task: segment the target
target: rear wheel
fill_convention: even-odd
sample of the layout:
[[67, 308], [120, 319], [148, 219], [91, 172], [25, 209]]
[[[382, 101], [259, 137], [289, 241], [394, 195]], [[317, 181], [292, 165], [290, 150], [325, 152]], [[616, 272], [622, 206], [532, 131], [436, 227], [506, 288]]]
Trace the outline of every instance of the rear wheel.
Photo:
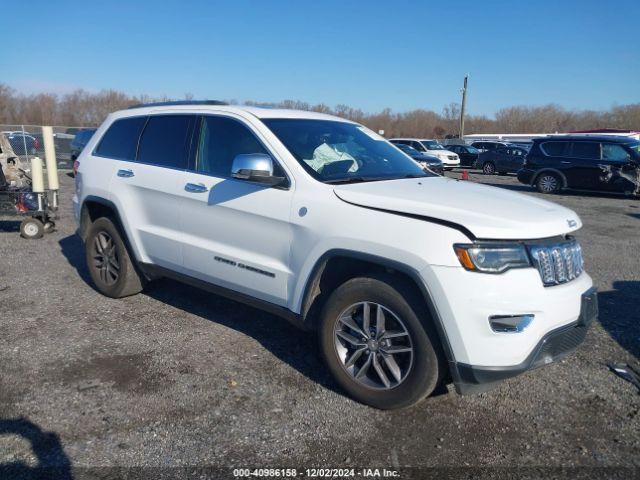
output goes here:
[[536, 180], [536, 187], [539, 192], [547, 194], [559, 192], [561, 185], [561, 181], [559, 177], [555, 174], [551, 173], [541, 173]]
[[496, 170], [495, 165], [491, 162], [485, 162], [483, 165], [483, 173], [486, 175], [491, 175], [495, 174]]
[[143, 288], [143, 280], [136, 270], [132, 262], [119, 230], [109, 218], [103, 217], [96, 220], [90, 227], [85, 244], [87, 266], [93, 282], [100, 293], [113, 298], [121, 298], [139, 293]]
[[361, 277], [349, 280], [334, 291], [325, 304], [321, 315], [320, 338], [322, 352], [327, 365], [339, 384], [357, 401], [382, 409], [393, 409], [406, 407], [414, 404], [432, 392], [442, 371], [433, 341], [435, 340], [426, 327], [426, 319], [421, 320], [415, 312], [424, 310], [410, 306], [416, 303], [408, 289], [391, 285], [390, 279]]

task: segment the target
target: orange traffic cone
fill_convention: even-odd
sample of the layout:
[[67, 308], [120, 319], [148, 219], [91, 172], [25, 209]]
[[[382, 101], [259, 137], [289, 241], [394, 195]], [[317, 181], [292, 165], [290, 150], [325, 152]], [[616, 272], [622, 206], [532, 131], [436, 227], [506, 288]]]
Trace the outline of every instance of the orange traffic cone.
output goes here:
[[469, 174], [467, 170], [463, 170], [462, 173], [461, 180], [469, 180]]

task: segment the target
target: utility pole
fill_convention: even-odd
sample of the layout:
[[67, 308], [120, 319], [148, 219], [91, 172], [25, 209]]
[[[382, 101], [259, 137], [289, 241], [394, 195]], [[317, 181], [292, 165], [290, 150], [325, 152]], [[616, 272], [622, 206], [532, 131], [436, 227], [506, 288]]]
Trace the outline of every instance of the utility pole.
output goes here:
[[467, 86], [468, 80], [468, 73], [464, 79], [464, 84], [462, 90], [461, 89], [462, 95], [462, 99], [460, 115], [460, 127], [459, 129], [460, 131], [459, 136], [462, 141], [464, 134], [464, 121], [466, 105]]

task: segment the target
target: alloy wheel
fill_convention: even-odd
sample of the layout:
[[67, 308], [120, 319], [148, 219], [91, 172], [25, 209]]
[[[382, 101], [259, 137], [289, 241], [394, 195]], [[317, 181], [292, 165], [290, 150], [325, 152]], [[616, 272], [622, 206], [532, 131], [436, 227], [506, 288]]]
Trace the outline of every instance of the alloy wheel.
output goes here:
[[398, 316], [388, 308], [373, 302], [360, 302], [350, 306], [341, 313], [336, 320], [334, 328], [334, 340], [335, 350], [343, 368], [356, 382], [371, 389], [384, 390], [395, 388], [405, 380], [412, 366], [414, 351], [409, 332]]
[[495, 168], [493, 164], [491, 163], [485, 163], [483, 166], [483, 173], [489, 175], [491, 175], [495, 173]]
[[556, 191], [558, 188], [558, 181], [556, 177], [552, 175], [546, 175], [541, 177], [539, 181], [540, 190], [546, 193], [550, 193]]
[[95, 237], [92, 245], [93, 251], [94, 266], [98, 271], [100, 278], [105, 284], [109, 286], [114, 284], [118, 281], [120, 273], [120, 263], [115, 243], [110, 235], [104, 231], [100, 231]]

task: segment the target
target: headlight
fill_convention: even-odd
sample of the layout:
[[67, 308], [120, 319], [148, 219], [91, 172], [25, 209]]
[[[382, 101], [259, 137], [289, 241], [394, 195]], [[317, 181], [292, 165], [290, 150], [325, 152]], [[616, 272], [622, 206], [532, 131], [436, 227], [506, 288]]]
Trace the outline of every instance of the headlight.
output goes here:
[[523, 268], [530, 267], [531, 265], [526, 249], [523, 245], [502, 244], [470, 244], [466, 245], [460, 244], [455, 244], [454, 249], [461, 264], [467, 270], [489, 273], [500, 273], [513, 268]]

